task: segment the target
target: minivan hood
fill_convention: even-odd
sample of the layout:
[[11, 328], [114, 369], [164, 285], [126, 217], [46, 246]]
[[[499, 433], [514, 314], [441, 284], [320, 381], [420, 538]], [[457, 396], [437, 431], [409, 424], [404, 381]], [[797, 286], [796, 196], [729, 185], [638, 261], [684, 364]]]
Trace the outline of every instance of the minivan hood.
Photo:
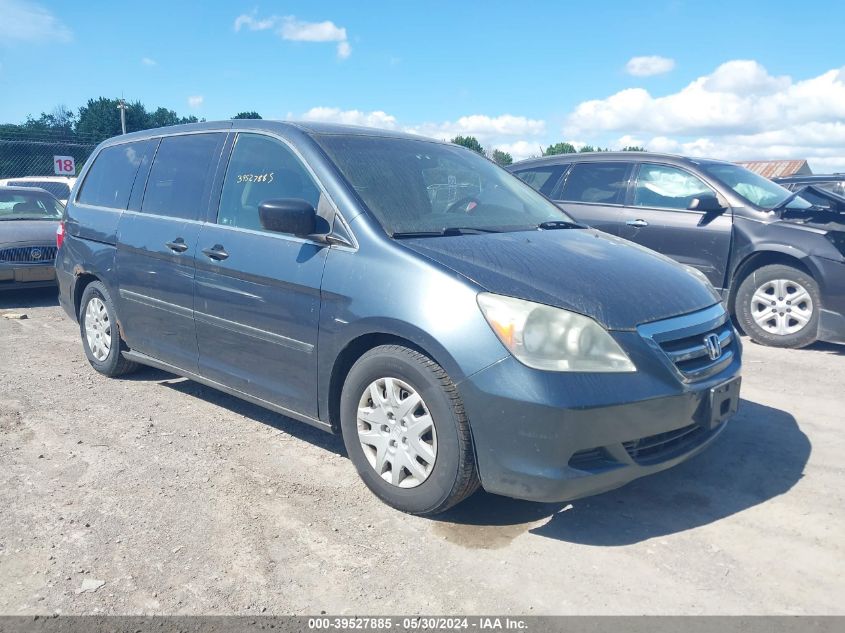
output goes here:
[[711, 287], [695, 277], [681, 265], [655, 252], [596, 230], [564, 229], [557, 230], [403, 239], [402, 244], [472, 280], [490, 292], [525, 299], [566, 309], [592, 317], [608, 329], [629, 330], [640, 324], [688, 313], [714, 305], [721, 299]]
[[0, 225], [0, 248], [11, 244], [33, 242], [54, 245], [56, 231], [59, 220], [1, 220]]

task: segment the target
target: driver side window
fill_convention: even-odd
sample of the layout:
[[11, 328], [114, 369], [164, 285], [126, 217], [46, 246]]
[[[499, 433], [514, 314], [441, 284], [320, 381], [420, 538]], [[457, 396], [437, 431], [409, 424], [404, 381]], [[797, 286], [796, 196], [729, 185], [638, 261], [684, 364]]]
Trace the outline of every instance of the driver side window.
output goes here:
[[274, 138], [252, 133], [239, 133], [235, 143], [225, 177], [218, 214], [218, 224], [263, 231], [258, 214], [258, 207], [264, 201], [274, 199], [300, 199], [309, 202], [317, 210], [321, 191], [302, 164], [286, 145]]
[[641, 164], [637, 179], [634, 197], [634, 206], [671, 209], [678, 210], [687, 210], [693, 199], [700, 197], [705, 194], [715, 195], [712, 189], [696, 176], [681, 169], [663, 165]]

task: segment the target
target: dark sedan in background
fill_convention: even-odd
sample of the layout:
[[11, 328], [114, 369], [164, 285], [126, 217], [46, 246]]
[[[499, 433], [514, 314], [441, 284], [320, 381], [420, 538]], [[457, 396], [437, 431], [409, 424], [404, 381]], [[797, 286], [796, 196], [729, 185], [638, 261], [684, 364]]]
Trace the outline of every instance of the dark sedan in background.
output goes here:
[[55, 285], [56, 231], [64, 209], [59, 200], [46, 191], [29, 187], [5, 187], [0, 187], [0, 290], [42, 287]]
[[741, 328], [757, 343], [781, 347], [803, 347], [817, 340], [845, 343], [845, 207], [842, 198], [815, 186], [795, 193], [736, 164], [716, 160], [696, 159], [645, 152], [602, 152], [544, 157], [513, 164], [509, 169], [581, 222], [670, 256], [703, 274], [719, 291]]

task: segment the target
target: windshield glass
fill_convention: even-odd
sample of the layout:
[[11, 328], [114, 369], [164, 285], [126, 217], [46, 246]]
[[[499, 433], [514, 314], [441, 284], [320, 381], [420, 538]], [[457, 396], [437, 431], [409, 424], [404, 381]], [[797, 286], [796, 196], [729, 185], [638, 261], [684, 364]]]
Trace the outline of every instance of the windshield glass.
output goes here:
[[61, 200], [66, 200], [69, 198], [70, 190], [70, 186], [66, 183], [54, 181], [11, 181], [8, 186], [13, 186], [32, 187], [44, 189], [56, 197]]
[[458, 146], [420, 140], [351, 135], [324, 135], [316, 139], [388, 234], [430, 232], [440, 232], [450, 229], [505, 231], [532, 229], [544, 222], [572, 222], [561, 210], [520, 180], [475, 152]]
[[[723, 163], [703, 163], [702, 168], [705, 172], [722, 182], [747, 201], [756, 206], [770, 210], [782, 205], [793, 193], [768, 179], [738, 165]], [[797, 195], [785, 207], [791, 209], [806, 209], [813, 205]]]
[[60, 202], [51, 196], [41, 193], [35, 193], [10, 192], [4, 191], [0, 187], [0, 221], [13, 220], [58, 220], [62, 218], [63, 208]]

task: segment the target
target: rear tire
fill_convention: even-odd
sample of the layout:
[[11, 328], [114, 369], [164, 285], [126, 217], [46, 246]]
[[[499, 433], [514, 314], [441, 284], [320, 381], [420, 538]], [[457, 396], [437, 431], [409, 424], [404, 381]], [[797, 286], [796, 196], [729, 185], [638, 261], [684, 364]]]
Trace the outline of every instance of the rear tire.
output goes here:
[[340, 409], [342, 434], [348, 454], [365, 484], [385, 503], [401, 511], [418, 515], [433, 515], [447, 510], [474, 492], [479, 486], [469, 425], [457, 388], [443, 368], [423, 353], [398, 345], [383, 345], [368, 351], [351, 368], [343, 386]]
[[747, 276], [738, 287], [734, 302], [734, 311], [739, 325], [752, 340], [763, 345], [786, 348], [802, 348], [817, 341], [819, 314], [821, 307], [821, 299], [818, 285], [808, 273], [792, 266], [777, 264], [760, 267]]
[[96, 280], [85, 287], [80, 303], [79, 324], [84, 351], [89, 362], [96, 371], [107, 376], [114, 377], [135, 371], [140, 365], [124, 358], [121, 352], [126, 348], [120, 336], [117, 315], [109, 293], [104, 284]]

